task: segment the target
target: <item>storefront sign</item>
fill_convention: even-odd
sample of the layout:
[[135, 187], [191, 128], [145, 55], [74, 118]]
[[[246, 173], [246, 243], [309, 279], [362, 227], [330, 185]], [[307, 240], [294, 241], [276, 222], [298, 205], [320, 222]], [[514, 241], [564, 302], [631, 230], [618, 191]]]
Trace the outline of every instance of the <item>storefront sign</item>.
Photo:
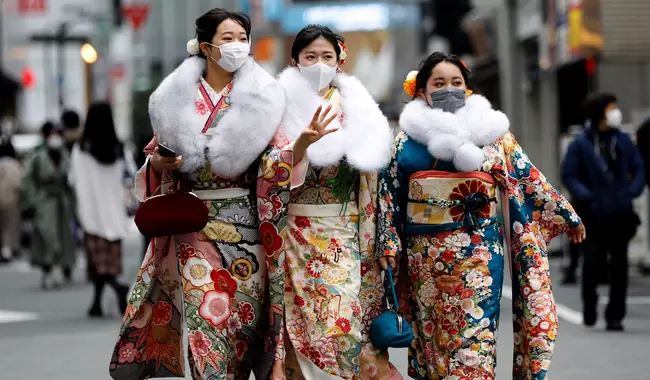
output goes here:
[[285, 9], [282, 19], [282, 28], [284, 33], [289, 34], [297, 33], [305, 26], [311, 24], [319, 24], [327, 26], [340, 33], [355, 31], [366, 31], [381, 30], [392, 28], [412, 27], [419, 23], [419, 6], [412, 4], [366, 3], [342, 4], [331, 3], [311, 6], [302, 4], [294, 5]]

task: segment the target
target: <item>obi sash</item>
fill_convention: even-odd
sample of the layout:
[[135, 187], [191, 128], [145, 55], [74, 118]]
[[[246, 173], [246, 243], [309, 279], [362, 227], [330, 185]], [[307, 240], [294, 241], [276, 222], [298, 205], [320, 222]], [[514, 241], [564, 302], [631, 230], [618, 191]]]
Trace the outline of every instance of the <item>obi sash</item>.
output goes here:
[[417, 172], [410, 176], [408, 186], [408, 197], [406, 213], [408, 219], [404, 229], [407, 234], [430, 234], [463, 227], [476, 228], [498, 221], [497, 194], [497, 186], [493, 177], [485, 172], [471, 172], [454, 173], [434, 170]]

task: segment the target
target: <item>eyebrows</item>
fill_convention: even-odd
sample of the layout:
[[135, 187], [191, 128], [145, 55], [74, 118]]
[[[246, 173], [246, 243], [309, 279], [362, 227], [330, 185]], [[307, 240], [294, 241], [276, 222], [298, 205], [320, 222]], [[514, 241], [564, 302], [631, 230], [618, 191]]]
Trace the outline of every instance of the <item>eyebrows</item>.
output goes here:
[[[435, 77], [431, 79], [434, 81], [440, 80], [444, 80], [447, 78], [440, 76], [439, 77]], [[460, 76], [455, 76], [450, 78], [453, 80], [460, 79], [464, 79]]]
[[317, 53], [326, 54], [330, 54], [334, 55], [335, 53], [334, 51], [329, 49], [326, 49], [322, 51], [307, 50], [303, 52], [305, 55], [308, 54], [319, 54]]
[[[222, 36], [231, 35], [233, 35], [237, 32], [227, 30], [221, 33]], [[244, 31], [238, 33], [240, 34], [238, 35], [243, 36], [247, 36], [246, 32]]]

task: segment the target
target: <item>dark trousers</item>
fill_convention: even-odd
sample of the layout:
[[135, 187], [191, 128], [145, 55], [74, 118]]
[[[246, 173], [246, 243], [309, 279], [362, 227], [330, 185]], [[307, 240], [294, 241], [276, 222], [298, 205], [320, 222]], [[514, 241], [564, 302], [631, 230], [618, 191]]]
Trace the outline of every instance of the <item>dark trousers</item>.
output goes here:
[[574, 277], [578, 268], [581, 254], [581, 250], [582, 248], [580, 244], [576, 244], [572, 242], [569, 242], [569, 263], [566, 269], [566, 275]]
[[616, 231], [615, 227], [608, 231], [587, 227], [587, 238], [583, 243], [583, 264], [582, 287], [583, 310], [586, 316], [590, 315], [595, 317], [597, 313], [598, 298], [597, 289], [603, 268], [604, 263], [608, 271], [610, 283], [609, 296], [609, 303], [607, 307], [605, 317], [607, 322], [621, 322], [626, 315], [626, 302], [629, 277], [629, 267], [628, 252], [629, 240], [626, 231]]

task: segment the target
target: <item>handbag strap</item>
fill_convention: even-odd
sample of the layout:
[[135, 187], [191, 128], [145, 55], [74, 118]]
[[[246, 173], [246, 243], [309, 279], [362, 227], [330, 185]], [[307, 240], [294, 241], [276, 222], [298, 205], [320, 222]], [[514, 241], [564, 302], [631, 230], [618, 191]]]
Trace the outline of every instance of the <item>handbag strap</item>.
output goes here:
[[386, 271], [386, 277], [387, 281], [386, 292], [390, 290], [393, 302], [391, 305], [388, 300], [387, 294], [385, 294], [386, 302], [388, 310], [397, 310], [396, 304], [398, 304], [396, 291], [393, 279], [392, 269], [390, 265], [388, 265]]
[[[150, 158], [149, 158], [146, 163], [145, 178], [146, 196], [147, 198], [151, 197], [152, 193], [150, 185], [150, 173], [151, 169]], [[173, 187], [176, 192], [184, 192], [180, 176], [176, 175], [174, 175], [174, 185]]]

